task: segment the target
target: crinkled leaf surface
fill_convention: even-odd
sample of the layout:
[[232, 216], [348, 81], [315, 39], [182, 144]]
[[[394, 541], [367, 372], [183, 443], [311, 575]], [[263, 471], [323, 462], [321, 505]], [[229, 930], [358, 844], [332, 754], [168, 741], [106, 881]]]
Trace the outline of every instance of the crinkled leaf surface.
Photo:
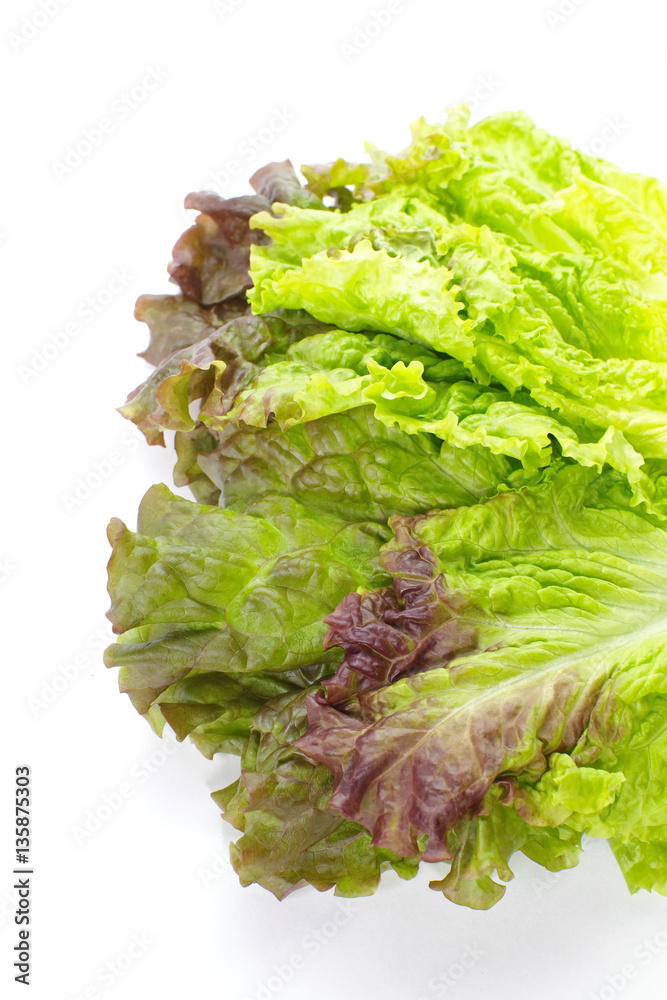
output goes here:
[[250, 505], [244, 514], [199, 504], [174, 496], [164, 485], [152, 488], [141, 503], [137, 533], [114, 518], [108, 532], [114, 548], [109, 565], [109, 589], [113, 603], [108, 615], [121, 639], [107, 650], [106, 664], [121, 667], [120, 683], [140, 712], [146, 712], [160, 694], [194, 670], [230, 674], [286, 672], [320, 662], [335, 662], [337, 656], [322, 651], [323, 618], [347, 592], [382, 576], [378, 561], [378, 550], [389, 530], [375, 523], [352, 524], [284, 497], [268, 498]]
[[242, 774], [239, 781], [214, 795], [227, 820], [244, 833], [231, 849], [232, 862], [243, 884], [259, 883], [280, 898], [307, 883], [322, 891], [336, 886], [336, 894], [346, 896], [366, 895], [376, 890], [382, 871], [391, 866], [403, 879], [416, 875], [418, 858], [402, 859], [372, 844], [370, 835], [362, 826], [345, 819], [326, 804], [331, 793], [332, 774], [325, 766], [315, 764], [294, 748], [294, 740], [306, 727], [305, 697], [307, 693], [288, 695], [268, 703], [256, 714], [252, 733], [242, 756]]
[[198, 451], [198, 465], [217, 488], [227, 507], [243, 506], [266, 493], [280, 493], [353, 521], [373, 520], [385, 523], [393, 513], [413, 514], [435, 508], [466, 505], [494, 492], [499, 482], [511, 480], [514, 474], [509, 464], [477, 448], [455, 449], [424, 433], [408, 434], [373, 417], [371, 407], [363, 406], [296, 425], [282, 432], [277, 420], [265, 428], [228, 425], [211, 440], [211, 449]]
[[266, 237], [249, 229], [249, 219], [257, 212], [269, 208], [268, 202], [259, 196], [224, 199], [212, 192], [191, 193], [186, 199], [185, 208], [199, 210], [195, 224], [186, 231], [173, 248], [173, 258], [169, 268], [171, 279], [178, 285], [185, 296], [203, 305], [212, 305], [237, 296], [249, 287], [248, 262], [251, 245], [264, 242]]
[[208, 309], [181, 295], [141, 295], [137, 301], [135, 309], [135, 318], [146, 323], [150, 332], [150, 344], [140, 356], [156, 367], [160, 365], [176, 352], [183, 350], [207, 338], [219, 327], [248, 311], [248, 304], [240, 295]]
[[[641, 468], [647, 459], [666, 456], [667, 362], [667, 241], [663, 188], [653, 179], [628, 174], [570, 149], [569, 144], [536, 128], [525, 115], [497, 115], [469, 129], [461, 111], [454, 111], [443, 126], [414, 123], [412, 145], [396, 158], [374, 150], [367, 169], [352, 164], [346, 174], [340, 163], [308, 173], [317, 192], [338, 188], [334, 175], [357, 187], [356, 198], [341, 211], [275, 205], [273, 216], [263, 211], [251, 222], [271, 237], [272, 243], [253, 249], [251, 302], [256, 313], [279, 307], [301, 308], [346, 330], [382, 330], [437, 349], [459, 359], [478, 383], [498, 383], [511, 393], [522, 390], [521, 406], [534, 403], [540, 436], [558, 439], [564, 453], [585, 465], [607, 463], [627, 475], [638, 501], [651, 501], [649, 480]], [[532, 437], [525, 425], [519, 437], [528, 443]], [[490, 444], [494, 432], [482, 423]]]
[[[202, 399], [200, 417], [225, 414], [231, 407], [239, 391], [255, 377], [262, 367], [283, 357], [292, 342], [326, 328], [297, 312], [286, 318], [275, 316], [255, 317], [242, 315], [220, 325], [215, 324], [215, 311], [202, 309], [193, 303], [188, 308], [188, 315], [198, 314], [197, 319], [204, 318], [204, 323], [199, 329], [203, 335], [194, 344], [171, 354], [144, 383], [132, 392], [120, 412], [140, 428], [150, 444], [164, 444], [163, 430], [189, 431], [195, 429], [195, 421], [190, 412], [190, 403]], [[161, 302], [160, 313], [165, 312]]]
[[[325, 644], [342, 644], [347, 656], [337, 675], [309, 700], [309, 727], [298, 748], [335, 772], [335, 789], [330, 804], [374, 833], [374, 843], [405, 856], [427, 835], [426, 860], [451, 857], [450, 832], [462, 821], [485, 809], [493, 784], [501, 784], [523, 818], [537, 826], [558, 826], [574, 813], [573, 828], [610, 837], [620, 830], [641, 840], [640, 815], [650, 813], [623, 770], [623, 746], [649, 725], [667, 725], [665, 682], [667, 674], [667, 531], [632, 511], [628, 496], [624, 508], [608, 504], [607, 480], [570, 466], [541, 486], [506, 494], [470, 508], [392, 520], [397, 537], [383, 549], [383, 565], [394, 577], [393, 587], [370, 595], [349, 595], [329, 621], [333, 628]], [[553, 789], [543, 777], [565, 753], [595, 773], [558, 779], [561, 810], [550, 813]], [[667, 807], [657, 779], [650, 802], [662, 821]], [[600, 778], [591, 810], [586, 788]], [[640, 699], [643, 691], [657, 717], [652, 721]], [[575, 781], [571, 797], [563, 796], [562, 780]], [[537, 814], [519, 806], [525, 793]], [[524, 792], [537, 780], [538, 792]]]

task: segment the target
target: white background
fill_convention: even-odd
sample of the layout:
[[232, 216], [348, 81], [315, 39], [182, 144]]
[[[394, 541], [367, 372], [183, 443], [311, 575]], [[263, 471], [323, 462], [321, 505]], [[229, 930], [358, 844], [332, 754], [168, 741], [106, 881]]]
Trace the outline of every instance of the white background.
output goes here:
[[[361, 156], [364, 138], [396, 152], [408, 142], [408, 122], [421, 115], [438, 120], [444, 107], [469, 97], [475, 119], [499, 110], [524, 108], [541, 125], [630, 168], [667, 178], [665, 127], [665, 12], [658, 0], [561, 0], [530, 2], [403, 0], [391, 20], [364, 48], [358, 28], [387, 3], [238, 0], [217, 12], [211, 0], [46, 0], [48, 19], [35, 0], [5, 0], [0, 17], [3, 141], [0, 211], [4, 396], [0, 581], [3, 614], [0, 890], [0, 977], [4, 994], [52, 1000], [202, 996], [231, 1000], [436, 999], [547, 1000], [651, 1000], [664, 996], [667, 965], [667, 899], [642, 893], [631, 898], [605, 842], [588, 842], [579, 868], [546, 882], [541, 869], [519, 856], [504, 900], [487, 914], [458, 908], [427, 888], [427, 871], [408, 884], [388, 875], [376, 895], [343, 908], [334, 896], [303, 889], [281, 904], [259, 887], [242, 889], [225, 861], [229, 836], [209, 795], [234, 774], [228, 761], [208, 762], [187, 744], [167, 754], [104, 669], [106, 521], [116, 514], [134, 526], [138, 500], [153, 482], [171, 480], [172, 453], [138, 443], [114, 409], [150, 369], [134, 355], [146, 345], [148, 332], [131, 317], [136, 295], [170, 291], [165, 266], [187, 219], [180, 205], [188, 191], [215, 186], [226, 196], [248, 192], [246, 178], [264, 162], [289, 156], [297, 163]], [[33, 769], [34, 805], [33, 986], [12, 983], [13, 910], [10, 805], [14, 767], [27, 762]], [[66, 172], [56, 165], [104, 117], [112, 126], [92, 153]], [[115, 470], [75, 506], [66, 498], [115, 451], [121, 456]], [[271, 119], [276, 108], [291, 120], [259, 153], [247, 144]], [[160, 81], [138, 106], [122, 111], [123, 98], [151, 69]], [[107, 795], [118, 807], [91, 836], [80, 836], [87, 818], [104, 806]], [[125, 273], [125, 286], [105, 303], [114, 270]], [[62, 346], [36, 371], [53, 334]], [[240, 176], [226, 187], [222, 172], [234, 159]], [[91, 295], [99, 311], [90, 322], [84, 301]], [[78, 333], [66, 343], [61, 331], [74, 322]], [[126, 959], [134, 934], [143, 943]]]

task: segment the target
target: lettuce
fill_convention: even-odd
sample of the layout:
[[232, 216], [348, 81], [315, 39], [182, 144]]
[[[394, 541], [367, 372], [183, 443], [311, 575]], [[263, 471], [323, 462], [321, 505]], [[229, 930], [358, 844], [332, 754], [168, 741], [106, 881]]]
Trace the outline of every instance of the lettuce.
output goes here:
[[164, 486], [152, 488], [141, 503], [137, 533], [115, 518], [108, 528], [113, 551], [109, 565], [110, 621], [123, 638], [107, 650], [106, 663], [121, 667], [120, 683], [140, 712], [147, 713], [156, 698], [193, 672], [222, 670], [226, 676], [292, 672], [319, 662], [336, 662], [336, 655], [322, 651], [323, 618], [347, 592], [383, 576], [378, 560], [379, 545], [390, 535], [387, 526], [369, 522], [354, 523], [308, 508], [291, 498], [267, 498], [249, 505], [243, 514], [178, 498]]
[[374, 418], [369, 407], [362, 406], [337, 414], [298, 424], [283, 432], [275, 421], [265, 429], [229, 425], [216, 436], [217, 447], [198, 456], [199, 465], [218, 489], [227, 506], [234, 510], [267, 493], [287, 495], [318, 509], [355, 521], [370, 520], [384, 524], [393, 513], [413, 514], [439, 507], [463, 506], [495, 493], [499, 482], [516, 478], [509, 465], [473, 447], [464, 451], [450, 447], [428, 434], [408, 434]]
[[583, 834], [607, 839], [631, 890], [667, 890], [667, 187], [573, 149], [520, 114], [499, 114], [470, 127], [466, 108], [457, 108], [439, 125], [415, 122], [410, 146], [396, 157], [369, 146], [369, 160], [304, 167], [305, 189], [289, 161], [267, 165], [250, 178], [256, 195], [226, 200], [207, 192], [188, 197], [201, 215], [175, 246], [169, 271], [181, 294], [140, 297], [135, 315], [151, 329], [145, 357], [155, 370], [119, 410], [155, 445], [174, 434], [176, 486], [190, 486], [195, 502], [154, 486], [142, 500], [137, 531], [111, 520], [110, 616], [118, 638], [105, 655], [139, 713], [161, 734], [166, 723], [210, 758], [226, 752], [240, 757], [241, 777], [213, 797], [240, 835], [230, 854], [242, 884], [258, 883], [280, 898], [303, 884], [345, 895], [371, 894], [386, 869], [410, 879], [421, 864], [442, 863], [430, 885], [455, 903], [486, 909], [502, 898], [517, 850], [552, 872], [577, 865]]
[[[536, 129], [523, 116], [501, 116], [468, 129], [457, 112], [442, 127], [416, 123], [412, 146], [397, 158], [378, 154], [358, 184], [359, 196], [345, 211], [273, 205], [273, 215], [261, 211], [250, 223], [272, 238], [272, 243], [251, 248], [251, 271], [255, 284], [248, 297], [256, 314], [277, 308], [305, 309], [319, 319], [346, 329], [384, 331], [458, 358], [478, 384], [499, 385], [550, 421], [540, 420], [542, 436], [552, 435], [566, 454], [585, 465], [611, 465], [628, 476], [637, 501], [650, 501], [650, 482], [642, 467], [649, 458], [667, 458], [664, 414], [667, 405], [666, 232], [658, 182], [636, 178], [623, 186], [618, 172], [608, 171]], [[498, 450], [497, 434], [484, 427], [485, 446]], [[521, 434], [528, 455], [531, 435], [527, 423]], [[321, 171], [314, 186], [323, 191]]]
[[189, 195], [185, 203], [185, 208], [200, 210], [194, 226], [187, 230], [175, 245], [169, 271], [172, 280], [178, 285], [185, 296], [207, 306], [238, 296], [250, 286], [247, 264], [251, 244], [265, 242], [264, 234], [251, 232], [248, 223], [253, 214], [269, 205], [263, 197], [244, 197], [225, 200], [210, 192]]
[[369, 833], [360, 825], [345, 819], [327, 804], [332, 792], [332, 774], [326, 766], [318, 765], [294, 748], [294, 741], [305, 729], [307, 689], [295, 696], [287, 695], [270, 702], [255, 715], [252, 732], [242, 755], [242, 778], [213, 795], [228, 821], [244, 834], [232, 847], [231, 859], [243, 885], [257, 883], [282, 898], [305, 881], [321, 891], [335, 886], [337, 894], [346, 896], [369, 895], [377, 888], [382, 871], [391, 867], [401, 878], [411, 878], [417, 873], [419, 858], [401, 858], [373, 844]]
[[[425, 860], [457, 860], [460, 825], [490, 810], [513, 826], [515, 812], [531, 826], [560, 828], [637, 842], [645, 835], [650, 842], [667, 820], [667, 801], [658, 806], [663, 777], [648, 767], [638, 788], [624, 771], [626, 748], [648, 724], [657, 735], [667, 724], [667, 533], [629, 508], [607, 507], [605, 481], [571, 466], [540, 486], [504, 494], [474, 507], [392, 519], [396, 537], [383, 548], [382, 563], [393, 578], [392, 587], [346, 597], [331, 617], [325, 647], [343, 647], [347, 656], [336, 675], [308, 699], [309, 729], [295, 746], [332, 770], [336, 779], [330, 805], [374, 833], [374, 843], [403, 856], [412, 856], [426, 839]], [[484, 855], [456, 872], [480, 888], [490, 868]]]

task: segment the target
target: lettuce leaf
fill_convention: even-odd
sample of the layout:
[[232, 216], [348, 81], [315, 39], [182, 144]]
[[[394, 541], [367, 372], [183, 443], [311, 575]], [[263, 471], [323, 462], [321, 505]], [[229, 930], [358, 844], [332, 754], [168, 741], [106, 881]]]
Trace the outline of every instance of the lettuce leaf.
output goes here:
[[[606, 433], [615, 442], [605, 459], [639, 484], [639, 469], [648, 457], [667, 457], [665, 427], [667, 364], [639, 359], [597, 359], [565, 341], [538, 300], [519, 288], [491, 307], [474, 287], [469, 309], [463, 312], [465, 299], [449, 268], [376, 249], [370, 239], [363, 239], [350, 250], [333, 248], [303, 259], [300, 267], [288, 267], [275, 278], [262, 277], [250, 297], [256, 313], [271, 308], [305, 309], [321, 320], [350, 330], [373, 329], [389, 332], [451, 355], [467, 367], [478, 384], [500, 383], [511, 394], [520, 390], [542, 410], [547, 407], [567, 429], [564, 436], [586, 437], [585, 428], [599, 428], [597, 441]], [[457, 267], [463, 271], [465, 263], [459, 258]]]
[[[420, 513], [438, 504], [469, 504], [494, 492], [503, 467], [470, 450], [465, 454], [441, 445], [427, 435], [407, 435], [375, 422], [366, 407], [296, 428], [292, 436], [282, 435], [275, 424], [263, 431], [230, 433], [202, 463], [208, 472], [207, 483], [219, 482], [229, 506], [197, 504], [172, 495], [165, 486], [152, 488], [141, 503], [137, 533], [115, 518], [108, 529], [113, 551], [109, 566], [110, 618], [121, 639], [107, 650], [106, 664], [121, 667], [120, 683], [142, 715], [148, 713], [155, 724], [165, 717], [180, 736], [190, 735], [207, 754], [223, 747], [239, 752], [254, 713], [265, 701], [310, 682], [336, 667], [338, 653], [323, 651], [324, 618], [347, 592], [384, 577], [378, 559], [379, 547], [391, 534], [386, 522], [390, 512]], [[275, 670], [289, 686], [275, 688]]]
[[[193, 320], [194, 331], [204, 335], [190, 346], [172, 352], [147, 380], [130, 394], [125, 404], [119, 411], [143, 432], [149, 444], [164, 444], [163, 430], [194, 430], [195, 420], [190, 413], [190, 404], [202, 398], [202, 415], [227, 412], [238, 393], [264, 365], [284, 356], [291, 343], [325, 327], [300, 313], [291, 314], [288, 319], [277, 316], [255, 317], [242, 315], [220, 325], [216, 323], [216, 312], [191, 304], [186, 315]], [[170, 347], [183, 337], [172, 328], [166, 336]], [[153, 309], [147, 316], [142, 302], [140, 314], [150, 322], [154, 315]], [[170, 319], [180, 312], [178, 307], [169, 311]], [[166, 311], [161, 302], [159, 309], [161, 317]]]
[[195, 224], [186, 231], [174, 246], [169, 271], [172, 281], [178, 284], [184, 296], [204, 306], [209, 306], [242, 296], [251, 283], [248, 273], [249, 252], [252, 246], [266, 242], [266, 236], [250, 229], [249, 220], [257, 212], [268, 209], [272, 200], [308, 207], [321, 205], [321, 200], [302, 187], [290, 162], [287, 160], [281, 163], [271, 163], [257, 171], [250, 180], [257, 195], [224, 199], [210, 191], [192, 193], [185, 199], [185, 208], [199, 210]]
[[135, 318], [147, 324], [150, 332], [149, 346], [139, 355], [155, 367], [159, 366], [175, 353], [185, 349], [209, 337], [216, 329], [248, 311], [248, 304], [242, 296], [231, 298], [210, 308], [203, 307], [182, 295], [140, 295], [135, 306]]
[[249, 287], [248, 260], [251, 245], [266, 241], [262, 234], [251, 231], [248, 224], [252, 215], [268, 207], [268, 202], [262, 197], [240, 197], [226, 200], [211, 192], [192, 193], [185, 199], [185, 208], [199, 210], [195, 224], [187, 230], [174, 246], [169, 272], [172, 280], [178, 285], [185, 296], [203, 305], [209, 306], [239, 295]]
[[[177, 484], [200, 482], [198, 499], [211, 500], [219, 495], [202, 481], [204, 465], [197, 458], [216, 449], [216, 440], [227, 440], [229, 427], [267, 428], [274, 420], [282, 430], [365, 405], [372, 406], [377, 420], [411, 434], [433, 434], [456, 449], [489, 450], [487, 465], [496, 455], [518, 460], [530, 474], [551, 462], [555, 443], [560, 454], [601, 470], [605, 462], [625, 473], [643, 498], [652, 498], [652, 486], [642, 467], [642, 459], [617, 430], [591, 431], [583, 424], [575, 430], [553, 410], [536, 406], [528, 395], [470, 381], [458, 361], [392, 336], [347, 333], [303, 320], [303, 314], [287, 312], [278, 316], [240, 317], [196, 345], [170, 357], [120, 410], [137, 424], [151, 443], [162, 443], [165, 428], [192, 435], [189, 441], [181, 436], [176, 445], [182, 457]], [[500, 481], [509, 474], [510, 466], [495, 462]], [[197, 421], [191, 414], [191, 402], [201, 399]]]
[[322, 207], [321, 199], [310, 191], [303, 188], [294, 170], [291, 161], [287, 160], [279, 162], [272, 162], [259, 169], [250, 179], [250, 184], [259, 196], [265, 198], [270, 204], [277, 202], [297, 205], [304, 208], [315, 207]]
[[[407, 857], [422, 849], [425, 860], [460, 859], [460, 824], [512, 807], [528, 825], [620, 838], [625, 843], [652, 842], [667, 818], [661, 775], [624, 750], [624, 744], [644, 746], [647, 735], [667, 727], [667, 531], [632, 510], [629, 495], [624, 508], [608, 502], [608, 485], [618, 501], [617, 482], [568, 466], [540, 486], [498, 496], [477, 506], [391, 520], [397, 536], [383, 548], [382, 563], [393, 576], [393, 587], [368, 594], [349, 594], [331, 618], [325, 647], [343, 646], [346, 657], [337, 674], [308, 699], [309, 728], [296, 747], [335, 773], [331, 806], [372, 832], [374, 844]], [[474, 865], [464, 875], [477, 884], [484, 866]], [[647, 752], [660, 758], [659, 739]]]
[[498, 483], [516, 478], [510, 465], [477, 448], [455, 449], [426, 433], [408, 434], [373, 417], [371, 407], [363, 406], [293, 426], [282, 432], [277, 420], [265, 428], [228, 425], [211, 439], [212, 449], [198, 451], [198, 465], [230, 509], [243, 509], [251, 500], [269, 493], [290, 496], [310, 506], [355, 521], [377, 521], [384, 524], [393, 513], [414, 514], [432, 509], [468, 505], [495, 492]]
[[308, 690], [294, 696], [287, 695], [270, 702], [257, 713], [250, 738], [243, 753], [241, 779], [213, 795], [228, 821], [244, 834], [231, 848], [231, 861], [243, 885], [258, 883], [281, 899], [293, 890], [307, 883], [322, 891], [335, 887], [336, 895], [354, 896], [371, 894], [377, 888], [382, 870], [392, 867], [403, 879], [416, 875], [419, 858], [403, 859], [372, 844], [370, 834], [358, 824], [348, 821], [326, 804], [331, 794], [332, 776], [328, 768], [315, 764], [294, 748], [294, 741], [306, 727], [305, 701]]
[[175, 496], [164, 485], [150, 489], [139, 509], [138, 532], [132, 532], [116, 518], [108, 528], [113, 550], [109, 565], [110, 619], [120, 639], [106, 651], [106, 665], [120, 667], [120, 685], [140, 713], [147, 713], [158, 696], [193, 672], [222, 672], [228, 676], [291, 672], [317, 664], [336, 664], [337, 654], [322, 651], [323, 619], [349, 591], [384, 577], [378, 561], [378, 549], [389, 533], [387, 527], [371, 522], [352, 524], [336, 516], [319, 512], [286, 497], [270, 498], [252, 503], [244, 514], [199, 504]]

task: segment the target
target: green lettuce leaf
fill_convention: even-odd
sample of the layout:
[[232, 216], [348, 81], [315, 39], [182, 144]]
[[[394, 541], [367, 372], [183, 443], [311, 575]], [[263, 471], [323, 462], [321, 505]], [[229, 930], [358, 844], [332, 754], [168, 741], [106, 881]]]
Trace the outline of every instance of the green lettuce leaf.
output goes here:
[[148, 711], [148, 718], [152, 725], [160, 731], [165, 721], [170, 725], [179, 741], [189, 738], [203, 755], [212, 760], [215, 753], [224, 752], [242, 756], [252, 732], [256, 713], [268, 702], [283, 695], [295, 696], [312, 685], [313, 679], [320, 677], [330, 669], [326, 665], [315, 663], [305, 668], [278, 673], [229, 674], [219, 670], [208, 672], [194, 669], [181, 680], [171, 685], [155, 698]]
[[412, 145], [396, 158], [371, 149], [371, 164], [305, 170], [318, 194], [356, 183], [344, 211], [274, 205], [274, 214], [260, 213], [250, 222], [271, 237], [271, 243], [252, 249], [251, 264], [254, 286], [249, 295], [255, 313], [277, 308], [300, 308], [343, 329], [384, 331], [458, 358], [476, 382], [524, 394], [537, 409], [568, 429], [558, 435], [542, 423], [542, 434], [566, 443], [564, 453], [585, 465], [607, 463], [628, 476], [637, 501], [651, 501], [651, 486], [643, 466], [650, 458], [666, 458], [667, 362], [667, 235], [662, 187], [653, 179], [627, 174], [571, 149], [568, 143], [536, 128], [525, 115], [498, 115], [468, 129], [465, 115], [455, 109], [444, 125], [414, 124]]
[[[411, 434], [433, 434], [455, 448], [487, 449], [491, 454], [518, 460], [530, 473], [550, 463], [555, 441], [560, 454], [601, 470], [605, 462], [625, 473], [643, 499], [652, 497], [650, 481], [642, 469], [643, 460], [616, 429], [608, 428], [604, 434], [581, 425], [575, 431], [552, 410], [535, 405], [528, 394], [469, 381], [459, 362], [392, 336], [348, 333], [298, 321], [291, 327], [293, 313], [284, 313], [282, 318], [266, 315], [266, 328], [259, 317], [239, 318], [193, 348], [172, 356], [120, 409], [142, 429], [151, 443], [162, 442], [165, 428], [192, 435], [190, 440], [179, 436], [177, 447], [181, 457], [177, 484], [199, 482], [199, 499], [211, 501], [218, 495], [203, 480], [202, 454], [215, 453], [217, 438], [227, 440], [229, 426], [265, 428], [275, 421], [281, 430], [370, 404], [378, 421]], [[191, 414], [190, 404], [197, 398], [202, 399], [197, 422]], [[501, 463], [496, 462], [500, 482], [507, 476]]]
[[198, 504], [173, 495], [164, 485], [152, 488], [141, 503], [136, 534], [115, 518], [108, 529], [113, 550], [109, 565], [110, 619], [121, 638], [106, 651], [106, 664], [120, 667], [120, 684], [140, 713], [146, 713], [160, 694], [195, 671], [208, 673], [220, 671], [229, 676], [273, 672], [286, 673], [316, 664], [336, 664], [337, 654], [322, 651], [323, 619], [346, 593], [383, 576], [378, 561], [378, 549], [389, 533], [387, 527], [371, 522], [351, 524], [338, 517], [313, 510], [287, 497], [268, 498], [250, 505], [245, 514]]
[[[647, 457], [667, 457], [664, 413], [667, 406], [667, 364], [643, 360], [597, 359], [564, 341], [547, 313], [521, 288], [496, 305], [491, 326], [489, 305], [477, 310], [477, 321], [462, 313], [463, 303], [450, 268], [391, 254], [385, 249], [375, 249], [370, 239], [363, 239], [350, 250], [333, 248], [304, 259], [300, 267], [284, 269], [278, 278], [263, 279], [250, 296], [255, 312], [281, 307], [306, 310], [321, 320], [351, 330], [372, 329], [386, 331], [453, 356], [464, 364], [478, 383], [500, 382], [510, 394], [523, 388], [538, 405], [562, 415], [568, 428], [597, 427], [603, 433], [611, 428], [617, 443], [616, 467], [629, 473], [639, 468]], [[462, 269], [466, 264], [459, 258], [458, 267]]]
[[352, 521], [386, 521], [393, 513], [414, 514], [436, 508], [468, 505], [495, 492], [498, 483], [516, 478], [509, 464], [477, 448], [455, 449], [424, 433], [408, 434], [375, 418], [367, 405], [293, 426], [283, 432], [276, 420], [265, 428], [228, 425], [211, 440], [210, 451], [201, 446], [197, 456], [198, 465], [228, 507], [242, 509], [252, 500], [270, 493], [291, 496], [305, 504]]

